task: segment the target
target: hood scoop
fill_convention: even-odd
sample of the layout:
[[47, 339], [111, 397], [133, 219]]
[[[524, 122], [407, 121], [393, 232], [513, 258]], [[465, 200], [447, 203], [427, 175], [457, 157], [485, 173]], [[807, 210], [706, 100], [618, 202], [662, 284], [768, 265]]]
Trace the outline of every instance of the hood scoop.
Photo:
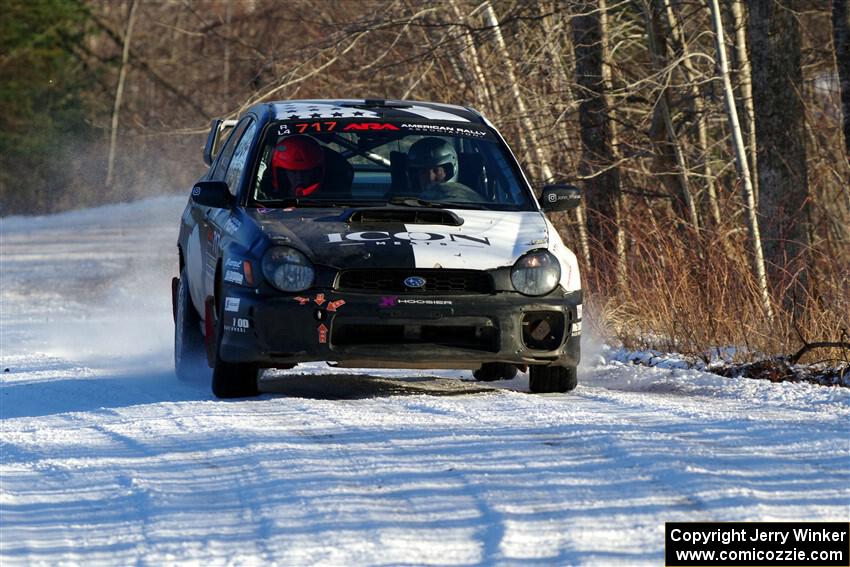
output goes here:
[[356, 209], [351, 212], [344, 221], [350, 224], [368, 223], [372, 224], [391, 223], [460, 226], [465, 221], [455, 213], [449, 210], [426, 208], [392, 207], [372, 208]]

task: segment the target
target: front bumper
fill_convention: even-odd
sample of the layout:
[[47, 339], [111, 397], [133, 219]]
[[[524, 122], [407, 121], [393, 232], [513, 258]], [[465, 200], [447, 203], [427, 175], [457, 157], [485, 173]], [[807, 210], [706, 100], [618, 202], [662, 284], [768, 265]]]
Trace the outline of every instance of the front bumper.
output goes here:
[[352, 366], [431, 367], [473, 368], [485, 362], [506, 362], [520, 365], [539, 364], [577, 365], [580, 357], [581, 292], [565, 293], [559, 288], [547, 296], [532, 298], [513, 292], [465, 295], [389, 295], [313, 289], [297, 294], [261, 295], [251, 289], [228, 285], [223, 287], [224, 317], [220, 356], [226, 362], [252, 362], [264, 367], [286, 366], [307, 361], [327, 361]]

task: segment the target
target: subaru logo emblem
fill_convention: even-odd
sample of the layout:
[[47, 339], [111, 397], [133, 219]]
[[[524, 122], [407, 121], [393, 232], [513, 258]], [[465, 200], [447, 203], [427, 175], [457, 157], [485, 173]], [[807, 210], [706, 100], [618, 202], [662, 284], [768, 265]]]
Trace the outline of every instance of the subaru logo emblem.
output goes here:
[[423, 287], [426, 283], [426, 279], [416, 276], [407, 277], [404, 281], [404, 286], [411, 288], [419, 288]]

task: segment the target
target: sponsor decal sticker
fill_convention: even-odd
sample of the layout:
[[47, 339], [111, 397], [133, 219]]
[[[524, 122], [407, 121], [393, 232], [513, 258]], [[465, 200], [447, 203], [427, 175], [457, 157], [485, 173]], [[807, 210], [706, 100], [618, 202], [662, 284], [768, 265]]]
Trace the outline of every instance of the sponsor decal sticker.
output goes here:
[[464, 234], [429, 232], [402, 232], [392, 233], [385, 231], [363, 231], [348, 233], [331, 233], [327, 235], [328, 243], [344, 243], [344, 241], [366, 243], [383, 244], [387, 241], [394, 241], [393, 244], [399, 244], [402, 240], [414, 245], [426, 245], [437, 244], [442, 246], [453, 245], [481, 247], [491, 247], [489, 237], [476, 235]]
[[225, 300], [225, 311], [232, 312], [238, 312], [240, 304], [240, 298], [227, 297]]
[[244, 277], [242, 273], [235, 271], [231, 270], [227, 270], [224, 277], [224, 281], [235, 283], [240, 285], [244, 282]]
[[241, 226], [241, 222], [237, 219], [232, 217], [227, 220], [224, 226], [224, 231], [229, 234], [233, 234], [238, 231]]
[[346, 303], [344, 300], [340, 299], [329, 303], [327, 309], [328, 312], [334, 312], [338, 310], [340, 308]]
[[409, 305], [442, 306], [451, 305], [454, 303], [450, 300], [424, 298], [410, 298], [395, 296], [382, 296], [378, 307], [381, 308], [393, 307], [401, 305]]
[[351, 131], [382, 130], [399, 131], [400, 128], [390, 123], [361, 122], [362, 123], [350, 123], [343, 128], [343, 131]]
[[318, 335], [318, 340], [319, 344], [326, 344], [327, 342], [328, 327], [322, 323], [317, 327]]
[[239, 318], [233, 317], [231, 325], [225, 325], [224, 327], [225, 331], [236, 333], [240, 333], [245, 334], [250, 326], [249, 320], [244, 318]]
[[320, 306], [324, 304], [326, 300], [325, 301], [325, 296], [323, 293], [319, 293], [314, 300], [316, 304]]
[[424, 132], [434, 134], [451, 135], [455, 135], [479, 138], [487, 137], [487, 132], [466, 127], [431, 124], [425, 124], [405, 123], [400, 126], [405, 129], [420, 132]]
[[396, 305], [452, 305], [452, 300], [438, 300], [434, 299], [414, 298], [400, 298], [396, 299]]
[[293, 298], [293, 299], [299, 302], [300, 305], [306, 305], [311, 300], [307, 297], [299, 296], [297, 296]]

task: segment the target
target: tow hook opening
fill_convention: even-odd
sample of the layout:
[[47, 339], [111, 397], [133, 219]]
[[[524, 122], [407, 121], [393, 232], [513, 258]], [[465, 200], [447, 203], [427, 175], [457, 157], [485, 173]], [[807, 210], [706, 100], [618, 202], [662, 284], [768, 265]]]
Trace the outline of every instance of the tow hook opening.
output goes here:
[[537, 311], [524, 313], [522, 320], [522, 336], [524, 345], [531, 350], [549, 351], [557, 349], [563, 342], [564, 338], [565, 321], [563, 313], [552, 311]]

